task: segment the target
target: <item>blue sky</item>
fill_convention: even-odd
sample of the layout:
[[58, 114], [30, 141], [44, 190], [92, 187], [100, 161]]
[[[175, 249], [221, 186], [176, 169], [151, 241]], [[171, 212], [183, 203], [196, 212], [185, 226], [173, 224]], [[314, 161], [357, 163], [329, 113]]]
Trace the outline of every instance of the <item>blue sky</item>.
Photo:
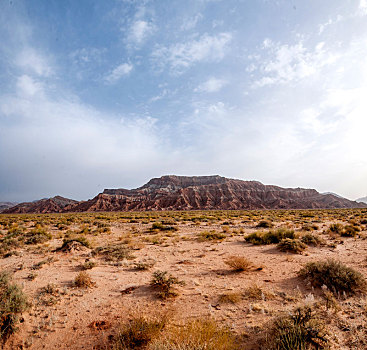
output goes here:
[[288, 187], [303, 187], [335, 192], [352, 199], [367, 195], [367, 0], [312, 0], [308, 1], [284, 0], [205, 0], [117, 1], [1, 0], [0, 5], [0, 201], [17, 201], [32, 200], [57, 194], [76, 199], [89, 199], [105, 188], [136, 188], [151, 178], [166, 174], [203, 175], [215, 174]]

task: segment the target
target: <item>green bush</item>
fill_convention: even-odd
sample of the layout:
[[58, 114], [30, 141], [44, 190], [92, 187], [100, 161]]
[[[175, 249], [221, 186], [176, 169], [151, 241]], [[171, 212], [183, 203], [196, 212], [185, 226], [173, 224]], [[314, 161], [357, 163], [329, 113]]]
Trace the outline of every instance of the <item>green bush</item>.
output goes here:
[[275, 244], [279, 243], [282, 239], [289, 238], [294, 240], [295, 236], [294, 230], [290, 230], [285, 228], [280, 228], [276, 230], [270, 230], [264, 233], [265, 232], [259, 232], [252, 233], [245, 237], [245, 241], [251, 243], [255, 245], [262, 245]]
[[8, 274], [4, 272], [0, 272], [0, 338], [4, 341], [6, 341], [10, 335], [14, 333], [17, 329], [17, 324], [19, 320], [19, 316], [25, 311], [27, 310], [28, 306], [27, 298], [22, 291], [18, 285], [10, 283], [10, 279]]
[[174, 285], [183, 285], [184, 283], [183, 281], [179, 281], [176, 277], [169, 275], [167, 271], [154, 271], [153, 276], [150, 284], [155, 288], [158, 290], [158, 296], [162, 299], [168, 299], [166, 298], [177, 296], [177, 293], [175, 289], [174, 290]]
[[298, 273], [299, 276], [310, 281], [313, 286], [320, 287], [324, 285], [335, 294], [342, 293], [346, 293], [347, 295], [354, 294], [365, 291], [367, 284], [365, 279], [361, 273], [345, 265], [338, 261], [332, 260], [312, 262], [305, 265]]

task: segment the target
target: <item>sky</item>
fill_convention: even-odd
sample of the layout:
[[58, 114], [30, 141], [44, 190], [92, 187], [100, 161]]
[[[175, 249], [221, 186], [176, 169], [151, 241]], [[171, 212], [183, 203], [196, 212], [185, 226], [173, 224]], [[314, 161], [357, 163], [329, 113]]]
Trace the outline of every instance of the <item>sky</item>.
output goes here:
[[167, 174], [186, 175], [217, 175], [289, 187], [314, 188], [321, 192], [334, 192], [352, 200], [367, 195], [367, 0], [124, 0], [0, 0], [0, 201], [27, 201], [58, 195], [80, 200], [92, 198], [105, 188], [137, 188], [152, 178]]

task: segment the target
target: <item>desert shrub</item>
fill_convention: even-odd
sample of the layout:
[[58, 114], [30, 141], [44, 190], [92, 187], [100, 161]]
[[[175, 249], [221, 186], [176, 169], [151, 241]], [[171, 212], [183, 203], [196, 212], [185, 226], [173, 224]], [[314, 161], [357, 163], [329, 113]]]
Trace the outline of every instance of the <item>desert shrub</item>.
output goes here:
[[254, 285], [251, 285], [245, 289], [243, 294], [244, 298], [248, 299], [249, 300], [265, 300], [267, 297], [270, 298], [273, 296], [269, 293], [264, 292], [263, 289], [256, 284], [252, 284]]
[[328, 232], [341, 235], [343, 232], [343, 225], [338, 223], [333, 223], [335, 224], [331, 224], [328, 229]]
[[261, 220], [256, 226], [256, 227], [261, 228], [272, 228], [274, 226], [272, 222], [269, 220]]
[[301, 237], [301, 241], [306, 244], [312, 246], [318, 246], [322, 244], [323, 242], [323, 241], [318, 235], [312, 234], [305, 234], [305, 235]]
[[198, 319], [200, 320], [195, 320], [186, 324], [181, 327], [176, 327], [169, 332], [165, 337], [161, 337], [155, 341], [149, 346], [149, 350], [231, 350], [240, 349], [239, 340], [228, 328], [219, 326], [213, 319]]
[[225, 260], [225, 264], [232, 268], [234, 270], [232, 271], [238, 272], [249, 271], [253, 266], [253, 265], [249, 260], [244, 257], [238, 256], [231, 256]]
[[165, 225], [161, 222], [155, 222], [152, 224], [152, 228], [151, 226], [150, 231], [176, 231], [178, 230], [177, 227], [173, 226]]
[[134, 265], [135, 269], [140, 270], [147, 270], [154, 266], [155, 264], [155, 260], [151, 259], [147, 259], [149, 260], [140, 261], [135, 263]]
[[92, 260], [87, 260], [89, 261], [85, 261], [81, 266], [82, 269], [84, 270], [88, 270], [93, 268], [97, 266], [97, 262]]
[[155, 288], [157, 290], [158, 294], [157, 294], [159, 298], [164, 299], [177, 296], [177, 292], [175, 288], [173, 287], [176, 285], [183, 285], [184, 283], [185, 282], [179, 280], [171, 275], [169, 275], [167, 271], [155, 271], [153, 274], [151, 282], [151, 286]]
[[79, 288], [89, 288], [94, 286], [95, 284], [92, 280], [90, 275], [87, 272], [83, 271], [82, 270], [76, 277], [74, 281], [74, 285]]
[[64, 238], [62, 246], [57, 250], [64, 250], [66, 249], [74, 242], [80, 243], [83, 246], [90, 248], [90, 244], [87, 238], [83, 236], [75, 236], [71, 238]]
[[338, 261], [332, 260], [312, 262], [305, 265], [298, 273], [299, 276], [310, 281], [313, 286], [320, 287], [324, 285], [335, 294], [346, 293], [347, 295], [362, 292], [366, 289], [367, 284], [365, 279], [362, 274]]
[[25, 234], [25, 236], [28, 238], [25, 240], [25, 244], [36, 244], [43, 243], [51, 239], [52, 237], [52, 235], [43, 228], [41, 227], [36, 227], [36, 228]]
[[326, 349], [328, 345], [327, 333], [323, 324], [316, 316], [311, 307], [306, 306], [302, 308], [298, 308], [290, 314], [276, 319], [271, 329], [267, 343], [267, 349], [272, 350], [301, 350], [322, 349]]
[[341, 236], [346, 237], [355, 237], [360, 230], [359, 227], [358, 227], [354, 225], [345, 225], [341, 234]]
[[285, 238], [286, 239], [282, 239], [278, 244], [278, 249], [284, 252], [300, 253], [306, 249], [307, 245], [300, 240], [299, 239], [295, 239]]
[[222, 233], [214, 231], [203, 231], [199, 233], [198, 237], [199, 241], [211, 241], [222, 240], [227, 237], [226, 236], [224, 233]]
[[19, 320], [19, 316], [29, 307], [26, 296], [18, 285], [11, 283], [10, 278], [8, 274], [4, 272], [0, 272], [0, 338], [4, 341], [6, 341], [10, 335], [14, 333], [17, 329], [17, 324]]
[[305, 224], [302, 226], [302, 230], [307, 231], [319, 230], [317, 229], [319, 228], [318, 225], [314, 224]]
[[117, 244], [115, 245], [111, 245], [100, 247], [98, 247], [92, 251], [93, 256], [94, 255], [101, 255], [108, 261], [120, 261], [126, 259], [132, 259], [136, 258], [131, 254], [131, 250], [122, 244]]
[[149, 319], [143, 316], [139, 316], [133, 318], [127, 323], [122, 326], [113, 340], [113, 350], [121, 350], [138, 349], [145, 348], [155, 338], [159, 337], [166, 324], [166, 320], [164, 318], [156, 319]]
[[288, 238], [293, 239], [295, 238], [294, 230], [291, 230], [283, 228], [280, 228], [276, 230], [270, 230], [264, 233], [265, 232], [256, 232], [252, 233], [245, 237], [245, 241], [251, 243], [255, 245], [262, 245], [275, 244], [279, 243], [282, 239]]

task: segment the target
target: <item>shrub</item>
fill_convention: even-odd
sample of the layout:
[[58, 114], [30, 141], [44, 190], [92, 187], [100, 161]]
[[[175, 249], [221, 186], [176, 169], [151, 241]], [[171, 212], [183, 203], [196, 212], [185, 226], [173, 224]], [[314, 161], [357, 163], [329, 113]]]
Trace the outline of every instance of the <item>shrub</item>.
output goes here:
[[346, 225], [345, 227], [344, 225], [343, 233], [342, 231], [341, 236], [346, 237], [355, 237], [360, 230], [359, 227], [358, 227], [354, 225]]
[[32, 230], [25, 235], [27, 238], [25, 242], [25, 244], [36, 244], [43, 243], [51, 239], [52, 237], [53, 236], [49, 233], [43, 228], [36, 228]]
[[160, 319], [149, 319], [143, 316], [142, 316], [132, 318], [129, 322], [122, 326], [118, 333], [113, 342], [113, 349], [116, 350], [137, 349], [144, 348], [155, 338], [159, 336], [166, 324], [166, 320], [164, 318]]
[[89, 261], [85, 261], [84, 264], [81, 265], [81, 268], [84, 270], [88, 270], [93, 268], [97, 266], [97, 262], [92, 260], [87, 260]]
[[328, 345], [327, 334], [324, 326], [321, 321], [317, 319], [314, 313], [310, 307], [304, 307], [302, 308], [297, 308], [294, 312], [289, 315], [279, 318], [275, 321], [270, 333], [267, 343], [267, 349], [276, 350], [288, 350], [325, 349]]
[[4, 272], [0, 272], [0, 338], [4, 341], [6, 341], [10, 335], [14, 333], [17, 329], [17, 324], [19, 320], [19, 316], [29, 307], [26, 297], [18, 285], [10, 283], [10, 279], [8, 274]]
[[316, 287], [320, 287], [324, 285], [335, 294], [342, 293], [351, 294], [355, 294], [359, 292], [363, 292], [366, 288], [367, 284], [362, 274], [347, 266], [338, 261], [332, 260], [328, 260], [326, 261], [321, 261], [308, 263], [297, 273], [301, 277], [307, 279]]
[[218, 240], [222, 240], [227, 237], [226, 236], [224, 233], [220, 233], [215, 231], [202, 231], [204, 232], [200, 232], [200, 233], [198, 236], [199, 241], [211, 241]]
[[225, 293], [220, 295], [218, 299], [219, 303], [228, 304], [235, 304], [241, 301], [242, 297], [240, 293], [236, 292], [231, 292], [233, 293]]
[[87, 272], [83, 271], [76, 276], [76, 277], [74, 281], [74, 285], [79, 288], [89, 288], [94, 286], [95, 284], [92, 280], [90, 276]]
[[230, 267], [236, 272], [238, 272], [249, 271], [253, 266], [253, 265], [249, 260], [244, 257], [238, 256], [231, 256], [225, 260], [225, 264], [226, 264]]
[[117, 244], [115, 245], [110, 245], [102, 247], [98, 247], [92, 251], [93, 256], [94, 255], [100, 255], [104, 256], [105, 260], [110, 261], [119, 261], [125, 259], [133, 259], [135, 258], [131, 253], [130, 249], [129, 249], [125, 246], [122, 244]]
[[252, 233], [245, 237], [245, 241], [249, 242], [255, 245], [263, 245], [274, 244], [279, 243], [282, 239], [289, 238], [294, 239], [295, 237], [294, 230], [291, 230], [283, 228], [280, 228], [276, 230], [270, 230], [264, 233], [265, 232], [258, 232]]
[[79, 243], [83, 246], [90, 248], [90, 244], [88, 240], [85, 236], [74, 236], [76, 237], [68, 238], [64, 238], [62, 246], [57, 250], [68, 250], [69, 247], [75, 242]]
[[306, 224], [302, 226], [302, 230], [307, 231], [319, 230], [317, 229], [319, 228], [318, 225], [314, 224]]
[[318, 246], [322, 244], [323, 242], [323, 240], [317, 235], [311, 234], [307, 234], [301, 237], [301, 241], [306, 244], [312, 246]]
[[274, 226], [272, 222], [269, 220], [261, 220], [257, 225], [256, 227], [261, 228], [272, 228]]
[[282, 239], [278, 244], [278, 249], [284, 252], [300, 253], [306, 249], [307, 245], [298, 239], [294, 239], [286, 238], [284, 239]]
[[175, 231], [179, 230], [176, 228], [178, 227], [165, 225], [161, 222], [157, 222], [153, 223], [151, 228], [150, 231]]
[[328, 231], [332, 233], [341, 235], [343, 232], [343, 225], [342, 225], [338, 223], [334, 223], [336, 224], [331, 224], [329, 227]]
[[167, 271], [154, 271], [153, 276], [150, 284], [155, 288], [158, 290], [158, 296], [162, 299], [166, 299], [170, 297], [174, 297], [177, 296], [177, 292], [174, 287], [174, 285], [183, 285], [184, 283], [183, 281], [179, 281], [176, 277], [169, 275]]

